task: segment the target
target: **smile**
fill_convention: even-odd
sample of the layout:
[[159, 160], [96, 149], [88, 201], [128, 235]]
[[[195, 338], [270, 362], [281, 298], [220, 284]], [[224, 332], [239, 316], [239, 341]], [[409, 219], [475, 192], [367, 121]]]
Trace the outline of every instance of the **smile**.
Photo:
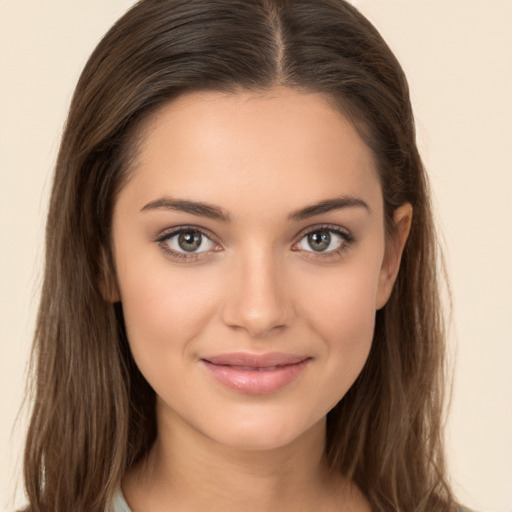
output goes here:
[[312, 359], [308, 356], [277, 353], [259, 355], [243, 353], [233, 353], [200, 359], [202, 363], [214, 378], [223, 385], [231, 389], [242, 393], [256, 395], [276, 392], [296, 379], [306, 368]]

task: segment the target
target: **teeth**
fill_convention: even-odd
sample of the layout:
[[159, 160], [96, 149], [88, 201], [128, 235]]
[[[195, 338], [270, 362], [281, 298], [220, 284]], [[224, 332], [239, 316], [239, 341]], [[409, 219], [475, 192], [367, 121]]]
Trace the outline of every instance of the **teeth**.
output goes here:
[[280, 364], [272, 366], [264, 366], [260, 367], [256, 366], [251, 366], [239, 365], [229, 364], [209, 363], [218, 366], [223, 366], [225, 367], [243, 371], [271, 371], [276, 370], [280, 368], [292, 365], [297, 363], [284, 364]]
[[234, 369], [248, 371], [269, 371], [274, 370], [278, 368], [278, 366], [260, 367], [239, 366], [233, 365], [226, 365]]

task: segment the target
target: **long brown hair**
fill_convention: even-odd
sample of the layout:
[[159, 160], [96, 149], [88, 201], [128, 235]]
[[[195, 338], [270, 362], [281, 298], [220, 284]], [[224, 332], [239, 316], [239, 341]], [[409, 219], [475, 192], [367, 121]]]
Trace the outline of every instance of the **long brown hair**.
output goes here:
[[139, 372], [131, 356], [124, 329], [122, 307], [105, 299], [105, 276], [115, 273], [109, 247], [113, 204], [136, 152], [141, 122], [162, 105], [185, 92], [200, 90], [234, 91], [241, 89], [260, 91], [279, 85], [298, 90], [322, 93], [349, 118], [374, 154], [380, 174], [388, 229], [392, 229], [394, 209], [410, 201], [415, 215], [396, 284], [388, 304], [377, 313], [375, 334], [370, 356], [359, 378], [338, 405], [328, 414], [326, 451], [333, 470], [349, 475], [366, 495], [375, 511], [418, 511], [438, 512], [451, 510], [453, 501], [445, 473], [441, 436], [444, 363], [444, 340], [436, 271], [438, 256], [426, 178], [417, 149], [407, 83], [400, 65], [375, 28], [355, 8], [342, 0], [142, 0], [126, 13], [105, 36], [91, 56], [81, 76], [73, 98], [56, 166], [47, 224], [45, 274], [33, 353], [34, 407], [25, 450], [24, 475], [31, 512], [104, 512], [126, 471], [147, 454], [156, 436], [154, 392]]

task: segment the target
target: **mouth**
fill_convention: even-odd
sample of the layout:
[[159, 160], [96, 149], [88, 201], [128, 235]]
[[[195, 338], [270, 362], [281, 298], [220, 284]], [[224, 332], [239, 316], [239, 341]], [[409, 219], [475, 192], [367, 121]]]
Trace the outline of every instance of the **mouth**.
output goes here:
[[202, 363], [209, 372], [219, 383], [228, 388], [242, 393], [256, 395], [276, 392], [289, 384], [300, 376], [312, 360], [310, 356], [279, 353], [258, 354], [238, 353], [230, 353], [201, 359]]

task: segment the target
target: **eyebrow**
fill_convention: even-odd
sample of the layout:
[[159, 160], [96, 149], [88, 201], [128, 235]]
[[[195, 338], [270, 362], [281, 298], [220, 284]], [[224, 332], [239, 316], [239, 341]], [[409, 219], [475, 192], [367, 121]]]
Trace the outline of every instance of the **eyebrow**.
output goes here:
[[366, 202], [359, 198], [351, 196], [340, 196], [332, 199], [327, 199], [290, 213], [288, 217], [290, 220], [297, 221], [301, 221], [320, 214], [340, 209], [349, 208], [364, 208], [369, 213], [371, 213], [371, 209]]
[[165, 197], [150, 202], [143, 207], [140, 211], [148, 211], [160, 209], [164, 209], [184, 212], [199, 216], [206, 217], [224, 222], [229, 222], [231, 219], [230, 215], [221, 208], [206, 203]]
[[[231, 219], [231, 215], [221, 208], [207, 203], [187, 200], [164, 197], [150, 202], [143, 207], [140, 211], [148, 211], [162, 209], [179, 211], [228, 223]], [[370, 208], [366, 202], [359, 198], [351, 196], [342, 196], [331, 199], [327, 199], [292, 212], [288, 215], [288, 219], [294, 221], [301, 221], [320, 214], [340, 209], [349, 208], [364, 208], [371, 214]]]

